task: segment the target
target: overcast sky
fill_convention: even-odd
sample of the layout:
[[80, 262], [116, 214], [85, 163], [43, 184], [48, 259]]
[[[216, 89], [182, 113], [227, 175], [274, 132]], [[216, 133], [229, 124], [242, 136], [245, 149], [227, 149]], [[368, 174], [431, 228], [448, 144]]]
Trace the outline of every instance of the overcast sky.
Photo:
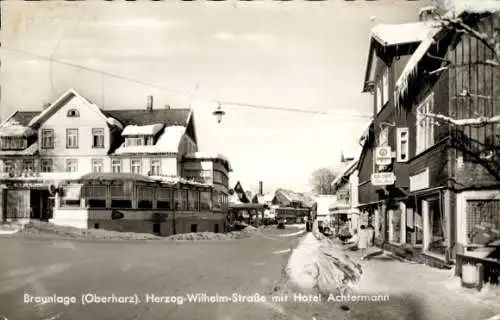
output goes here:
[[[311, 171], [322, 166], [338, 168], [341, 148], [351, 154], [359, 152], [357, 141], [367, 125], [367, 118], [337, 115], [371, 115], [371, 96], [361, 93], [368, 48], [369, 31], [374, 24], [417, 21], [418, 10], [425, 2], [399, 0], [310, 2], [299, 0], [284, 2], [265, 0], [250, 2], [167, 1], [163, 2], [48, 2], [2, 1], [1, 99], [0, 112], [3, 119], [15, 110], [39, 110], [45, 102], [51, 102], [69, 88], [73, 88], [105, 109], [144, 108], [148, 93], [155, 96], [155, 107], [161, 108], [166, 104], [176, 107], [193, 107], [200, 151], [223, 153], [229, 158], [234, 169], [230, 179], [232, 184], [241, 179], [244, 188], [253, 189], [261, 179], [267, 192], [279, 187], [307, 192]], [[220, 125], [211, 114], [217, 104], [212, 100], [327, 112], [331, 115], [279, 111], [226, 105], [221, 106], [227, 113]], [[163, 89], [118, 79], [38, 58], [49, 57], [158, 86]], [[27, 55], [11, 52], [9, 48], [31, 53]]]

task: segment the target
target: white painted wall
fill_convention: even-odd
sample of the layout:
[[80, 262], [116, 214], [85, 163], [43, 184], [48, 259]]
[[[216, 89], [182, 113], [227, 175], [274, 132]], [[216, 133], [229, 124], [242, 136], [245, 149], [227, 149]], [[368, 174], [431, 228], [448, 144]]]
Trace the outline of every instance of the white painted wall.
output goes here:
[[[43, 123], [38, 132], [39, 141], [41, 142], [42, 132], [43, 129], [54, 129], [54, 149], [45, 149], [41, 148], [41, 143], [39, 143], [39, 151], [41, 156], [50, 156], [65, 155], [69, 153], [74, 156], [102, 156], [106, 156], [110, 145], [110, 131], [106, 120], [97, 112], [88, 106], [88, 102], [78, 97], [73, 97], [54, 114]], [[66, 129], [77, 127], [79, 144], [77, 149], [66, 149]], [[103, 128], [105, 133], [104, 142], [104, 148], [92, 148], [92, 128]], [[80, 115], [79, 117], [67, 117], [67, 112], [71, 109], [76, 109]]]
[[86, 209], [70, 208], [53, 208], [53, 218], [48, 221], [57, 225], [66, 226], [70, 226], [78, 228], [88, 228], [88, 212]]

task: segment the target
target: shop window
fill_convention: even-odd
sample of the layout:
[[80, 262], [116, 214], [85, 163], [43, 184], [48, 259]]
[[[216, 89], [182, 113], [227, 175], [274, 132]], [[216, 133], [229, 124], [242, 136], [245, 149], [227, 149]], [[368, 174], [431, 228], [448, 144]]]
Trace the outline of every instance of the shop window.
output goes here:
[[102, 199], [89, 199], [88, 201], [87, 199], [87, 204], [88, 208], [106, 208], [106, 200]]
[[154, 190], [152, 187], [140, 186], [137, 188], [138, 204], [138, 208], [143, 209], [153, 208], [153, 200]]
[[191, 211], [195, 211], [199, 210], [199, 191], [195, 190], [190, 190], [189, 193], [189, 197], [188, 202], [190, 212]]
[[132, 201], [127, 199], [112, 199], [111, 202], [111, 208], [132, 208]]
[[179, 210], [188, 210], [188, 190], [181, 190], [180, 193], [180, 205]]
[[61, 206], [64, 207], [80, 207], [81, 203], [81, 200], [77, 199], [63, 199], [61, 202]]
[[500, 238], [500, 215], [497, 213], [500, 212], [500, 200], [480, 199], [482, 200], [467, 200], [466, 207], [466, 219], [467, 237], [469, 243], [482, 245], [498, 239]]
[[140, 200], [138, 203], [138, 208], [141, 209], [149, 209], [153, 208], [153, 201], [149, 200]]
[[168, 200], [158, 200], [157, 203], [157, 208], [160, 209], [171, 209], [171, 202]]
[[210, 192], [208, 191], [204, 191], [200, 192], [200, 210], [210, 210], [211, 208], [211, 199]]
[[441, 202], [439, 198], [428, 200], [429, 212], [429, 224], [428, 229], [430, 232], [430, 241], [428, 250], [441, 255], [445, 255], [446, 241], [445, 237], [446, 231], [446, 222], [444, 218], [444, 213], [441, 207]]
[[162, 209], [172, 209], [172, 203], [173, 193], [171, 189], [165, 188], [157, 188], [156, 190], [157, 208]]

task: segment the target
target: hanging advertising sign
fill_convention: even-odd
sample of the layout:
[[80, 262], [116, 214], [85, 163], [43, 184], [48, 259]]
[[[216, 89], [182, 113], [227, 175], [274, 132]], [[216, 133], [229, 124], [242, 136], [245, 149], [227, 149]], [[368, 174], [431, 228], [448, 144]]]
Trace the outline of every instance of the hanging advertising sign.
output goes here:
[[392, 162], [392, 151], [390, 147], [389, 146], [385, 146], [383, 147], [377, 147], [376, 149], [375, 158], [376, 164], [381, 166], [390, 165]]
[[382, 186], [391, 185], [395, 183], [396, 178], [393, 172], [381, 172], [379, 173], [373, 173], [371, 176], [371, 181], [372, 185], [377, 186]]

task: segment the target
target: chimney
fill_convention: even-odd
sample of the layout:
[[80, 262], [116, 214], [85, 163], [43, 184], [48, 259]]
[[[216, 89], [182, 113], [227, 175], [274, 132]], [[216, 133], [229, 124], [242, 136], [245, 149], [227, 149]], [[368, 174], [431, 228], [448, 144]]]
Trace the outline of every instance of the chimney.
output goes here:
[[165, 108], [166, 110], [170, 110], [171, 108], [171, 106], [167, 104], [166, 103]]
[[153, 110], [153, 96], [151, 95], [149, 95], [147, 101], [147, 105], [146, 110], [151, 111]]
[[261, 195], [262, 197], [263, 193], [263, 182], [261, 181], [259, 181], [259, 195]]

